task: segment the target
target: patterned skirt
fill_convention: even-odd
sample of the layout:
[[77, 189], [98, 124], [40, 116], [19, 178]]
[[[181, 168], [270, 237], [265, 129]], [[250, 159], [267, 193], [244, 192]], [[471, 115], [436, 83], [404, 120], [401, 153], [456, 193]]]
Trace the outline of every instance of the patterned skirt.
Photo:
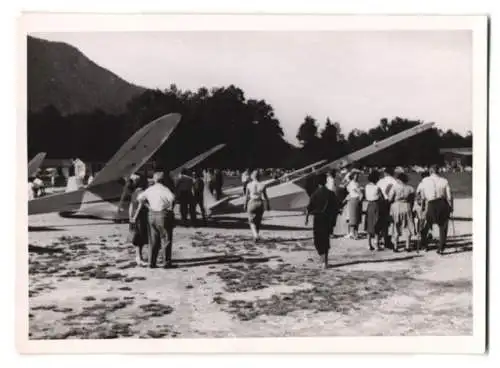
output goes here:
[[357, 226], [361, 223], [362, 207], [362, 201], [359, 200], [359, 198], [352, 198], [347, 201], [347, 220], [349, 224], [349, 226]]
[[394, 225], [393, 230], [393, 235], [400, 236], [404, 234], [409, 235], [415, 235], [416, 233], [414, 224], [413, 217], [412, 209], [410, 203], [401, 201], [397, 201], [391, 204], [390, 214]]

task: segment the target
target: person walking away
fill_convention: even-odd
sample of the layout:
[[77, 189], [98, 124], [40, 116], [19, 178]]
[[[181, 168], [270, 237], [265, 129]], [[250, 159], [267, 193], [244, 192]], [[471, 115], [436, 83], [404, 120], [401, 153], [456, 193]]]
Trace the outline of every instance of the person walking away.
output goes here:
[[439, 245], [437, 253], [443, 255], [446, 243], [449, 219], [453, 211], [453, 199], [451, 189], [448, 180], [440, 175], [438, 165], [432, 165], [429, 171], [430, 175], [422, 180], [421, 185], [421, 191], [426, 202], [427, 206], [425, 221], [420, 238], [422, 247], [428, 251], [428, 244], [427, 234], [434, 224], [437, 224], [439, 228]]
[[348, 193], [347, 198], [347, 209], [349, 232], [346, 236], [346, 238], [354, 239], [358, 239], [358, 229], [361, 222], [362, 203], [363, 197], [363, 192], [361, 187], [359, 183], [359, 172], [352, 170], [349, 183], [346, 188]]
[[243, 173], [241, 177], [241, 181], [243, 186], [243, 195], [246, 195], [246, 187], [247, 185], [250, 181], [250, 170], [248, 169], [246, 169]]
[[269, 199], [266, 192], [266, 188], [264, 184], [260, 182], [260, 174], [257, 169], [250, 174], [251, 180], [247, 186], [246, 198], [244, 207], [248, 214], [249, 224], [255, 241], [258, 242], [260, 239], [259, 231], [260, 232], [261, 225], [264, 212], [264, 200], [266, 203], [266, 207], [269, 212], [270, 206]]
[[222, 170], [218, 169], [216, 169], [214, 173], [214, 180], [215, 196], [217, 200], [220, 200], [222, 196], [223, 178], [223, 174]]
[[320, 174], [317, 178], [318, 187], [311, 196], [307, 209], [305, 224], [307, 227], [308, 223], [309, 215], [313, 214], [313, 228], [314, 244], [316, 249], [325, 268], [328, 268], [328, 255], [330, 247], [330, 233], [332, 217], [338, 210], [338, 203], [335, 192], [326, 188], [327, 178], [325, 174]]
[[186, 226], [188, 222], [187, 218], [189, 213], [191, 218], [191, 222], [194, 227], [195, 219], [193, 215], [193, 199], [193, 188], [194, 180], [189, 175], [188, 171], [185, 169], [183, 169], [180, 174], [176, 184], [176, 190], [177, 202], [179, 202], [181, 216], [181, 220]]
[[139, 206], [138, 196], [148, 188], [147, 178], [143, 176], [133, 175], [131, 178], [131, 185], [132, 193], [129, 208], [129, 220], [130, 242], [135, 246], [136, 254], [136, 261], [137, 265], [142, 267], [147, 266], [146, 260], [144, 260], [142, 251], [145, 244], [150, 244], [149, 234], [148, 211], [148, 205], [146, 204], [142, 206], [136, 220], [134, 221], [134, 216]]
[[[337, 196], [338, 189], [335, 182], [336, 174], [336, 170], [332, 170], [327, 173], [325, 187], [333, 193], [336, 197], [337, 202], [341, 202]], [[334, 231], [336, 226], [337, 218], [339, 213], [340, 207], [340, 203], [337, 203], [337, 205], [334, 212], [331, 214], [330, 231], [329, 233], [330, 237], [334, 237]]]
[[408, 253], [411, 249], [411, 237], [416, 234], [413, 218], [413, 213], [412, 211], [415, 194], [415, 190], [408, 183], [408, 176], [404, 173], [399, 173], [395, 184], [390, 190], [388, 197], [389, 201], [391, 204], [390, 213], [393, 224], [393, 251], [398, 253], [398, 245], [399, 237], [403, 235], [406, 237], [406, 246], [405, 248]]
[[138, 195], [137, 200], [139, 204], [132, 220], [132, 224], [136, 222], [142, 208], [147, 203], [149, 207], [148, 220], [149, 224], [150, 240], [148, 263], [150, 268], [156, 268], [158, 255], [161, 247], [163, 250], [164, 268], [172, 268], [172, 252], [173, 232], [175, 220], [173, 209], [175, 202], [175, 197], [171, 190], [162, 183], [164, 176], [163, 172], [156, 172], [153, 176], [153, 180], [154, 184]]
[[391, 242], [390, 230], [391, 222], [390, 209], [391, 205], [388, 199], [389, 193], [391, 189], [397, 182], [394, 176], [394, 167], [387, 167], [384, 171], [384, 177], [380, 179], [377, 183], [377, 185], [381, 190], [384, 196], [384, 200], [380, 209], [380, 218], [382, 222], [382, 236], [384, 240], [384, 247], [388, 249], [394, 248]]
[[193, 183], [193, 215], [196, 221], [196, 211], [199, 206], [202, 217], [205, 227], [207, 223], [205, 207], [204, 206], [204, 182], [201, 176], [198, 171], [194, 171], [192, 175], [194, 180]]
[[380, 236], [383, 231], [384, 221], [381, 217], [381, 210], [384, 205], [384, 197], [381, 189], [376, 184], [380, 177], [379, 171], [373, 170], [368, 176], [368, 183], [365, 188], [365, 198], [367, 202], [367, 206], [365, 220], [365, 229], [368, 235], [368, 241], [369, 249], [373, 251], [375, 248], [372, 243], [372, 239], [375, 238], [376, 249], [380, 251], [384, 249], [380, 245]]

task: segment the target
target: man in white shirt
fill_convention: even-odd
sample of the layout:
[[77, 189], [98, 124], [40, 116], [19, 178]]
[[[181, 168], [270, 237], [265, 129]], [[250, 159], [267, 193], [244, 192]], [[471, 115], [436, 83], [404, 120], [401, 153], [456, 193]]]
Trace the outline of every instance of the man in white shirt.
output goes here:
[[427, 246], [427, 234], [434, 224], [439, 225], [439, 241], [438, 254], [443, 254], [447, 236], [448, 224], [450, 216], [453, 211], [453, 199], [450, 186], [447, 179], [439, 175], [439, 165], [432, 165], [429, 171], [430, 175], [422, 180], [419, 185], [418, 192], [421, 197], [425, 200], [427, 206], [426, 213], [425, 224], [421, 233], [421, 246], [429, 250]]
[[380, 188], [385, 199], [380, 209], [380, 215], [379, 215], [383, 222], [382, 229], [382, 235], [384, 239], [384, 247], [388, 249], [392, 249], [393, 247], [389, 233], [389, 227], [391, 226], [390, 215], [390, 209], [389, 196], [391, 192], [393, 187], [398, 183], [394, 176], [394, 168], [390, 167], [386, 167], [384, 171], [385, 173], [384, 177], [377, 182], [377, 186]]
[[172, 268], [172, 252], [173, 230], [175, 220], [173, 210], [175, 203], [175, 195], [162, 183], [164, 176], [162, 172], [156, 172], [153, 176], [154, 184], [141, 193], [137, 198], [139, 205], [131, 222], [135, 222], [143, 206], [147, 203], [148, 207], [151, 243], [149, 249], [149, 268], [157, 268], [157, 258], [163, 243], [164, 268]]

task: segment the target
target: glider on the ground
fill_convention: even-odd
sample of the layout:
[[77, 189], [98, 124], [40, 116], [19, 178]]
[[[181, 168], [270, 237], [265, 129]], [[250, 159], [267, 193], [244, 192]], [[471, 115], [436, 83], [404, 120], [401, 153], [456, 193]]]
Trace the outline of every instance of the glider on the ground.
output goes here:
[[85, 212], [86, 209], [97, 209], [114, 201], [119, 202], [124, 185], [119, 182], [122, 178], [129, 176], [141, 168], [168, 138], [177, 126], [181, 118], [181, 114], [173, 113], [159, 118], [141, 128], [128, 140], [122, 146], [101, 171], [97, 173], [91, 184], [78, 190], [50, 195], [28, 201], [28, 215], [41, 214], [54, 212], [65, 213]]
[[[69, 209], [58, 211], [62, 217], [73, 217], [77, 218], [86, 217], [101, 219], [112, 220], [117, 222], [124, 221], [128, 221], [128, 203], [124, 197], [128, 184], [120, 180], [116, 180], [93, 189], [93, 181], [87, 188], [88, 192], [84, 198], [84, 200], [79, 208], [73, 210]], [[192, 169], [211, 155], [223, 148], [226, 144], [220, 144], [206, 151], [180, 166], [170, 172], [170, 176], [174, 178], [184, 169]]]
[[[426, 131], [432, 127], [435, 123], [428, 123], [411, 128], [380, 141], [374, 143], [364, 148], [322, 166], [312, 172], [267, 188], [267, 195], [269, 199], [271, 209], [278, 211], [297, 211], [302, 210], [308, 205], [309, 197], [305, 189], [307, 181], [311, 176], [326, 172], [333, 169], [341, 169], [350, 165], [355, 162], [360, 160], [402, 141]], [[205, 209], [212, 215], [239, 213], [244, 212], [244, 204], [246, 200], [244, 196], [232, 197], [227, 197], [217, 201], [207, 190], [205, 193]]]
[[[283, 175], [278, 178], [274, 178], [263, 181], [262, 183], [268, 188], [274, 185], [293, 180], [301, 176], [305, 175], [309, 169], [312, 173], [316, 169], [328, 161], [326, 160], [321, 160], [300, 169], [294, 171]], [[241, 196], [243, 192], [243, 186], [239, 186], [237, 187], [233, 187], [228, 189], [224, 191], [224, 194], [229, 197], [234, 198]]]

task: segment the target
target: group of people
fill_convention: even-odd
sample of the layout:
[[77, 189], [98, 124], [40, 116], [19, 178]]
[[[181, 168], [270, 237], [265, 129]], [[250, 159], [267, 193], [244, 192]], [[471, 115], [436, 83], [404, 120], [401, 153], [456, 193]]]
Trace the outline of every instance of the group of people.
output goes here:
[[[136, 247], [136, 261], [138, 265], [153, 268], [157, 268], [157, 261], [161, 248], [164, 261], [164, 268], [172, 268], [172, 249], [173, 231], [175, 224], [174, 210], [176, 203], [180, 205], [181, 221], [186, 222], [189, 213], [192, 221], [196, 221], [196, 206], [200, 207], [203, 219], [206, 224], [203, 193], [205, 184], [200, 173], [196, 171], [190, 176], [188, 170], [183, 170], [173, 185], [168, 185], [162, 172], [154, 173], [151, 186], [146, 177], [134, 174], [130, 179], [129, 187], [130, 193], [128, 214], [130, 225], [129, 241]], [[245, 187], [245, 203], [244, 207], [248, 214], [249, 223], [255, 241], [259, 241], [259, 237], [264, 210], [270, 210], [269, 200], [266, 193], [265, 185], [259, 181], [261, 177], [256, 169], [250, 174], [250, 178]], [[148, 258], [143, 257], [143, 247], [149, 245]]]
[[349, 229], [348, 238], [357, 239], [359, 227], [362, 221], [363, 201], [367, 202], [365, 214], [365, 229], [368, 236], [368, 243], [370, 250], [392, 249], [395, 253], [399, 251], [399, 241], [402, 236], [406, 242], [405, 251], [412, 251], [412, 237], [417, 237], [416, 250], [423, 248], [428, 249], [428, 233], [434, 224], [439, 225], [439, 246], [437, 252], [443, 254], [447, 236], [449, 218], [453, 210], [453, 200], [450, 186], [447, 180], [440, 175], [439, 167], [435, 165], [430, 167], [429, 172], [422, 173], [422, 180], [415, 190], [408, 182], [408, 176], [403, 170], [385, 169], [383, 175], [377, 170], [371, 171], [368, 176], [368, 184], [363, 188], [359, 183], [360, 174], [359, 170], [352, 170], [344, 177], [339, 186], [335, 185], [336, 171], [317, 176], [317, 187], [311, 194], [306, 216], [306, 224], [311, 213], [314, 217], [313, 231], [315, 247], [323, 262], [327, 265], [331, 238], [339, 215], [344, 209]]
[[[368, 176], [368, 183], [363, 187], [360, 183], [360, 171], [352, 170], [337, 184], [335, 171], [316, 175], [316, 188], [312, 191], [306, 213], [306, 225], [311, 215], [314, 219], [313, 224], [314, 245], [323, 263], [327, 265], [331, 239], [340, 214], [344, 211], [349, 229], [348, 238], [357, 239], [364, 212], [364, 223], [370, 251], [391, 249], [395, 252], [399, 251], [399, 239], [404, 238], [406, 251], [413, 251], [412, 244], [416, 238], [416, 250], [424, 249], [428, 251], [428, 233], [434, 224], [439, 226], [439, 242], [438, 253], [442, 255], [446, 242], [449, 218], [453, 210], [453, 200], [449, 183], [440, 173], [439, 166], [431, 166], [428, 172], [421, 174], [423, 178], [416, 189], [408, 184], [408, 175], [402, 170], [387, 168], [382, 172], [373, 169]], [[205, 182], [201, 173], [196, 171], [190, 174], [187, 170], [183, 170], [173, 185], [164, 185], [164, 173], [158, 172], [153, 175], [153, 183], [149, 186], [146, 178], [136, 175], [132, 176], [133, 184], [129, 210], [129, 217], [131, 225], [131, 241], [137, 248], [136, 258], [138, 264], [156, 268], [158, 255], [163, 244], [164, 268], [172, 267], [172, 242], [174, 223], [174, 206], [179, 203], [182, 222], [186, 222], [189, 214], [194, 225], [196, 221], [196, 211], [198, 206], [205, 222], [204, 193]], [[264, 211], [271, 209], [265, 183], [261, 182], [259, 170], [254, 170], [243, 177], [244, 206], [254, 240], [259, 241]], [[149, 256], [147, 260], [143, 258], [142, 248], [149, 243]], [[363, 212], [363, 202], [366, 202], [366, 208]]]
[[222, 195], [222, 190], [224, 183], [223, 172], [219, 169], [206, 169], [204, 172], [204, 179], [208, 186], [209, 191], [217, 200], [221, 199]]

